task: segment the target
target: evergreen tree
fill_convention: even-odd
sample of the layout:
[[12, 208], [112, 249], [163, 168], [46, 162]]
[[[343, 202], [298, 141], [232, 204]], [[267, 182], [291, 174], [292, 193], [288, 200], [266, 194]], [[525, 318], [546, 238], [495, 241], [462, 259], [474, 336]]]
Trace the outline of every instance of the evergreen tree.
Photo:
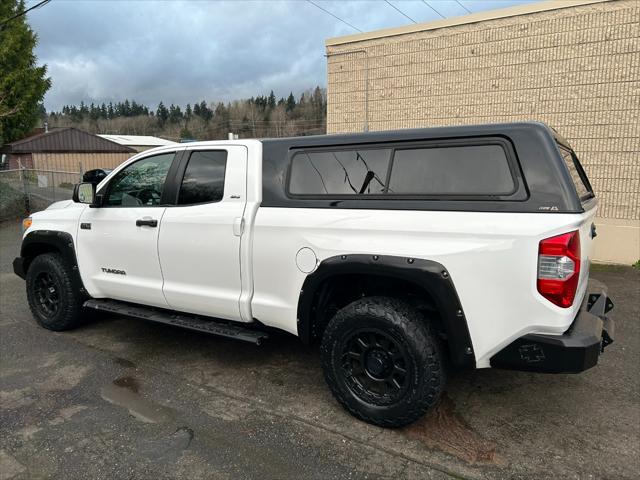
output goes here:
[[276, 106], [276, 98], [272, 89], [269, 96], [267, 104], [269, 109], [274, 109]]
[[290, 112], [294, 110], [296, 106], [296, 101], [294, 96], [292, 91], [286, 101], [286, 108], [287, 112]]
[[161, 100], [156, 111], [156, 117], [158, 120], [159, 124], [164, 124], [167, 120], [169, 116], [169, 112], [167, 108], [164, 105], [162, 101]]
[[89, 115], [90, 119], [95, 121], [99, 118], [100, 114], [99, 108], [92, 102], [90, 105], [89, 110]]
[[[37, 36], [28, 25], [26, 16], [22, 15], [7, 22], [0, 29], [0, 146], [4, 143], [19, 139], [27, 134], [35, 127], [40, 114], [38, 106], [51, 84], [51, 80], [46, 75], [46, 66], [37, 66], [33, 50], [37, 42]], [[25, 0], [1, 0], [0, 5], [0, 19], [9, 19], [25, 10]]]
[[168, 119], [170, 123], [177, 123], [181, 121], [182, 119], [182, 113], [180, 107], [173, 104], [171, 104], [169, 108], [169, 114]]
[[131, 116], [131, 107], [130, 103], [128, 99], [125, 99], [125, 101], [122, 107], [122, 112], [123, 116], [127, 117]]

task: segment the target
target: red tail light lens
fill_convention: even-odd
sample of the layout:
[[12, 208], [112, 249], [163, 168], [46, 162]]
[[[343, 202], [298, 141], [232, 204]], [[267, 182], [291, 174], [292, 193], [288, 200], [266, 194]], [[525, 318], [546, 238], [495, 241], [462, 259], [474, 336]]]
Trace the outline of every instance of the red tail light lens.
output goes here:
[[542, 240], [539, 244], [537, 287], [539, 293], [554, 304], [564, 308], [570, 307], [574, 301], [578, 286], [580, 267], [580, 241], [579, 230]]

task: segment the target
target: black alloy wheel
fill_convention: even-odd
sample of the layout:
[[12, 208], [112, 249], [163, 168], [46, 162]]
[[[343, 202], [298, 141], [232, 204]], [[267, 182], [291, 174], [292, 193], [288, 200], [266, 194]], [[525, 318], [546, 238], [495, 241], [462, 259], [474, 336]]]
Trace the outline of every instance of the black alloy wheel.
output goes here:
[[60, 287], [57, 283], [55, 278], [48, 272], [39, 272], [34, 281], [34, 293], [36, 300], [36, 305], [39, 311], [43, 316], [52, 317], [57, 313], [60, 305]]
[[370, 423], [385, 427], [399, 427], [411, 423], [419, 418], [438, 401], [445, 385], [444, 362], [439, 338], [433, 332], [429, 321], [410, 305], [398, 299], [386, 297], [364, 297], [342, 308], [332, 319], [324, 332], [321, 347], [322, 363], [325, 379], [338, 402], [356, 417]]
[[406, 349], [390, 335], [378, 329], [363, 329], [355, 332], [344, 343], [342, 350], [342, 367], [344, 371], [345, 382], [351, 391], [362, 400], [373, 405], [390, 405], [398, 401], [405, 394], [408, 387], [412, 369]]

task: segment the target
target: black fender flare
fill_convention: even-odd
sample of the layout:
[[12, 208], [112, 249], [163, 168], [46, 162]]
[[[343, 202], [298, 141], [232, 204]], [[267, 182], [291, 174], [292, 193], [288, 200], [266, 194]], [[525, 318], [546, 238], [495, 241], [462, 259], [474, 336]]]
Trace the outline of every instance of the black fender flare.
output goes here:
[[465, 315], [450, 274], [442, 264], [431, 260], [395, 256], [360, 254], [352, 254], [329, 257], [321, 262], [315, 271], [306, 277], [300, 293], [297, 312], [298, 326], [298, 335], [304, 343], [310, 343], [312, 335], [312, 325], [315, 319], [314, 305], [316, 294], [324, 281], [331, 277], [350, 274], [372, 275], [395, 278], [410, 282], [422, 288], [432, 297], [441, 316], [444, 329], [447, 335], [451, 361], [457, 367], [475, 367], [475, 356]]
[[72, 269], [72, 279], [75, 287], [82, 293], [87, 295], [87, 292], [82, 281], [79, 271], [75, 247], [72, 235], [66, 232], [47, 230], [37, 230], [29, 233], [24, 237], [21, 247], [20, 259], [22, 262], [22, 269], [25, 275], [33, 258], [39, 254], [54, 251], [59, 252]]

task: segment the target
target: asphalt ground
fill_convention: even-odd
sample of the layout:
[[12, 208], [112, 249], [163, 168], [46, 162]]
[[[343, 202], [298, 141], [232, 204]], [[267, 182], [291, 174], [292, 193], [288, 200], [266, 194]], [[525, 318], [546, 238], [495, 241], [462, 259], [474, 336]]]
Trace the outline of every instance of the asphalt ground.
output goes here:
[[360, 422], [343, 411], [324, 384], [317, 350], [304, 347], [294, 336], [277, 335], [260, 347], [142, 321], [108, 316], [93, 318], [88, 313], [86, 326], [72, 332], [56, 333], [37, 327], [28, 309], [22, 280], [12, 274], [11, 261], [18, 254], [21, 233], [18, 223], [0, 223], [0, 479], [54, 478], [75, 479], [254, 478], [258, 479], [309, 478], [638, 478], [640, 470], [640, 272], [629, 267], [593, 267], [591, 277], [607, 285], [615, 303], [616, 341], [603, 355], [598, 366], [579, 375], [548, 375], [492, 370], [455, 373], [439, 406], [416, 424], [399, 430], [386, 430]]

